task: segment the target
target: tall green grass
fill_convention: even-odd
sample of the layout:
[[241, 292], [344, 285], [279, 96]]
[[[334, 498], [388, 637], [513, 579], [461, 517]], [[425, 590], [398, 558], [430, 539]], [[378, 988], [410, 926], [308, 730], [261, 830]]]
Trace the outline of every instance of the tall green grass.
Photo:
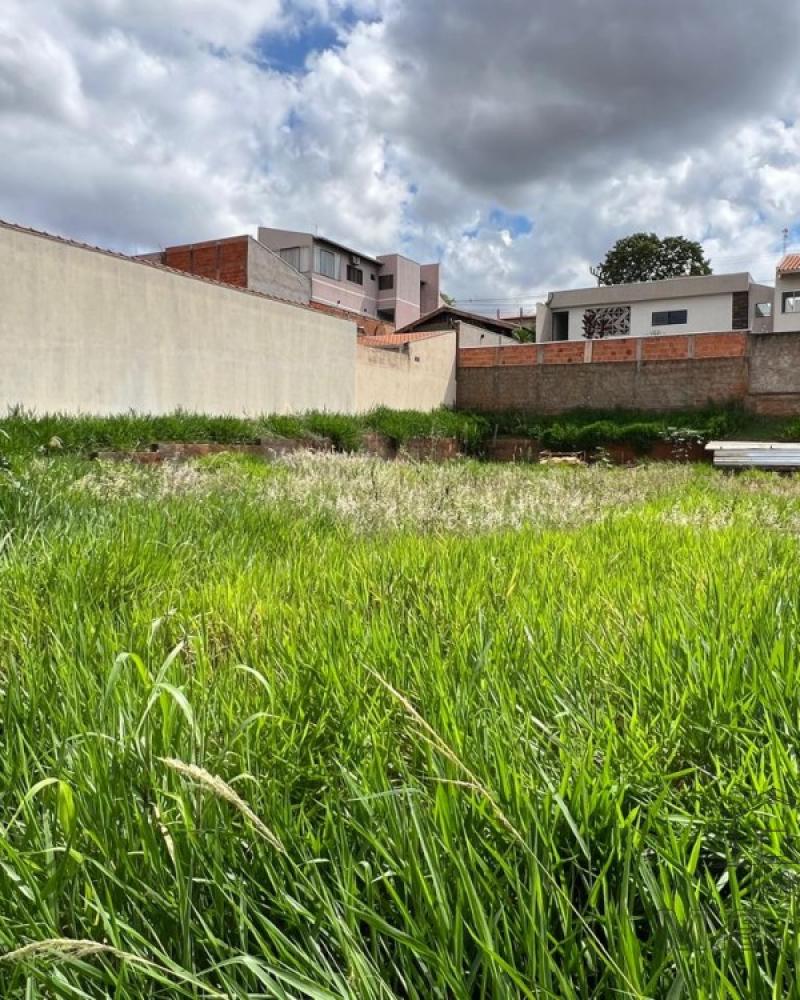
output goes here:
[[[664, 473], [664, 490], [621, 509], [610, 504], [582, 526], [463, 534], [457, 530], [364, 532], [317, 500], [271, 503], [255, 470], [232, 462], [200, 489], [191, 473], [180, 488], [160, 470], [121, 470], [116, 486], [79, 459], [17, 461], [0, 480], [0, 954], [0, 996], [25, 998], [264, 997], [286, 998], [781, 997], [797, 995], [798, 852], [798, 542], [790, 527], [800, 505], [800, 484], [762, 477], [729, 486], [708, 471]], [[541, 492], [585, 489], [589, 474], [621, 490], [638, 471], [513, 470]], [[492, 481], [486, 470], [464, 465], [457, 475], [477, 478], [491, 503]], [[426, 470], [383, 468], [386, 475], [427, 476]], [[752, 519], [760, 508], [771, 516], [759, 530]], [[267, 475], [298, 476], [291, 463]], [[364, 486], [364, 505], [383, 502]]]
[[611, 442], [628, 442], [641, 447], [676, 435], [706, 439], [735, 436], [792, 440], [800, 439], [800, 420], [754, 417], [737, 408], [711, 409], [684, 413], [656, 414], [627, 411], [578, 411], [556, 416], [518, 413], [480, 414], [442, 408], [431, 412], [397, 411], [380, 407], [366, 414], [352, 415], [318, 412], [290, 415], [265, 415], [249, 417], [210, 416], [179, 411], [157, 417], [133, 413], [104, 417], [55, 414], [36, 415], [17, 409], [0, 418], [0, 456], [67, 453], [84, 454], [106, 449], [147, 449], [152, 443], [176, 441], [234, 444], [251, 442], [266, 437], [330, 441], [339, 452], [359, 452], [366, 434], [377, 431], [399, 446], [413, 438], [455, 437], [467, 452], [481, 455], [487, 442], [497, 435], [512, 434], [538, 439], [545, 447], [582, 450]]

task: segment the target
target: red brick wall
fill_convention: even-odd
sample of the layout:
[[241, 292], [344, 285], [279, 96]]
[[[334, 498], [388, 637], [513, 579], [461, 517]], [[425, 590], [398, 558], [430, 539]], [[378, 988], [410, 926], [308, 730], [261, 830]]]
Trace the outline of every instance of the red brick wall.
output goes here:
[[699, 358], [742, 357], [747, 353], [747, 335], [742, 333], [733, 333], [706, 334], [694, 337], [694, 357]]
[[618, 362], [635, 361], [637, 354], [637, 341], [632, 338], [612, 338], [614, 339], [594, 341], [591, 345], [591, 359], [592, 363], [607, 362]]
[[168, 248], [164, 251], [163, 262], [166, 266], [198, 276], [207, 278], [243, 288], [248, 287], [248, 236], [242, 236], [224, 240]]
[[642, 345], [642, 360], [648, 361], [663, 360], [682, 360], [689, 357], [690, 337], [684, 336], [663, 336], [644, 338]]
[[543, 364], [570, 364], [583, 363], [585, 350], [584, 342], [549, 342], [541, 345], [541, 358]]
[[619, 338], [593, 342], [577, 341], [504, 348], [467, 348], [459, 351], [457, 393], [457, 406], [466, 409], [493, 411], [514, 409], [553, 414], [579, 408], [609, 409], [624, 408], [655, 411], [680, 410], [747, 399], [749, 386], [748, 335], [742, 332], [645, 338]]
[[618, 338], [590, 341], [548, 342], [542, 344], [501, 347], [464, 348], [459, 351], [458, 367], [504, 367], [510, 365], [529, 365], [544, 364], [551, 365], [596, 364], [620, 362], [644, 362], [674, 360], [746, 357], [748, 348], [748, 334], [741, 332], [715, 333], [634, 338]]

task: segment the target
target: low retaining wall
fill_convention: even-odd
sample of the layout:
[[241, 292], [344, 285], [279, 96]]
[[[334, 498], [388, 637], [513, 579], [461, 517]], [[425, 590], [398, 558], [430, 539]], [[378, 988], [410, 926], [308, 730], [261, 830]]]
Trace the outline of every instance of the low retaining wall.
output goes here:
[[628, 338], [618, 340], [554, 343], [498, 348], [462, 349], [459, 353], [457, 402], [458, 408], [481, 411], [515, 410], [551, 414], [577, 409], [633, 409], [649, 411], [683, 410], [743, 401], [749, 393], [748, 339], [745, 333], [719, 333], [676, 337]]
[[483, 411], [518, 410], [552, 415], [577, 409], [631, 409], [656, 412], [697, 409], [709, 405], [739, 403], [759, 414], [779, 416], [800, 415], [800, 331], [795, 333], [767, 334], [731, 332], [590, 341], [577, 341], [485, 348], [466, 348], [459, 351], [457, 381], [457, 405], [460, 409]]

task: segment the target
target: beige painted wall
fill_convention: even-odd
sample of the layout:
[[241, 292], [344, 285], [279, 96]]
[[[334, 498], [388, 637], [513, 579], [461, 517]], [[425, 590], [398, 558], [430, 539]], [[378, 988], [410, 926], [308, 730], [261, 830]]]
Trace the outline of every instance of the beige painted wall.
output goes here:
[[783, 313], [783, 297], [786, 292], [800, 292], [800, 275], [785, 275], [777, 274], [776, 279], [773, 312], [773, 328], [776, 333], [791, 332], [800, 332], [800, 313]]
[[318, 409], [349, 413], [355, 410], [356, 329], [352, 322], [138, 263], [0, 225], [0, 411], [16, 403], [38, 411], [116, 413], [130, 410], [163, 414], [179, 407], [208, 414], [290, 412]]
[[456, 340], [454, 331], [439, 336], [410, 343], [401, 350], [386, 350], [358, 345], [356, 367], [356, 407], [358, 412], [365, 412], [382, 405], [395, 409], [411, 409], [428, 411], [444, 405], [452, 406], [455, 402], [455, 362]]

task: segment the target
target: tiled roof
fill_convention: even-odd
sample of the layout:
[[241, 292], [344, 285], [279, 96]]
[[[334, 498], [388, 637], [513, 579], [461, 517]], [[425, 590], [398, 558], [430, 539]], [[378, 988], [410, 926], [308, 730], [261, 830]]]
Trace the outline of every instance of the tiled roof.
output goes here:
[[782, 274], [795, 274], [800, 273], [800, 253], [796, 253], [785, 256], [778, 266], [778, 272]]
[[497, 332], [506, 333], [513, 338], [514, 326], [510, 322], [489, 317], [479, 314], [471, 313], [448, 305], [444, 305], [420, 317], [412, 323], [406, 325], [403, 329], [410, 332], [433, 321], [441, 320], [444, 324], [451, 319], [462, 320], [472, 325], [480, 326]]
[[373, 336], [359, 336], [357, 342], [361, 345], [371, 347], [401, 347], [409, 343], [443, 336], [450, 332], [446, 330], [439, 330], [435, 331], [426, 331], [415, 333], [398, 333]]

